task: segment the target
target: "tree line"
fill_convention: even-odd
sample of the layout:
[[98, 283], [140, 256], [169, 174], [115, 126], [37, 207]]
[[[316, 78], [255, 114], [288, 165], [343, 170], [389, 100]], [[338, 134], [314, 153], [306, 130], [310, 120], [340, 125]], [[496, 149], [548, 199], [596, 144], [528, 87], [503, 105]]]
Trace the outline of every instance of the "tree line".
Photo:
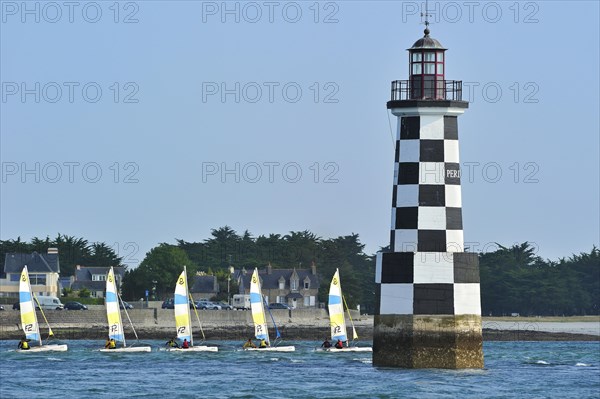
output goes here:
[[[255, 266], [262, 270], [269, 262], [273, 268], [308, 268], [315, 262], [320, 282], [318, 301], [326, 304], [330, 280], [336, 268], [340, 269], [343, 291], [349, 306], [353, 308], [360, 303], [362, 312], [373, 313], [375, 309], [375, 256], [366, 253], [357, 233], [335, 238], [321, 238], [309, 231], [290, 232], [284, 235], [276, 234], [253, 236], [248, 230], [240, 234], [227, 226], [211, 230], [211, 236], [201, 242], [190, 242], [177, 238], [173, 244], [162, 243], [151, 249], [137, 268], [126, 270], [122, 288], [124, 299], [134, 300], [145, 296], [145, 291], [149, 289], [158, 300], [172, 296], [174, 282], [185, 264], [191, 281], [197, 271], [216, 276], [220, 289], [219, 300], [226, 299], [229, 268], [252, 270]], [[600, 313], [600, 251], [595, 247], [589, 252], [553, 261], [543, 259], [536, 255], [534, 247], [527, 242], [509, 247], [498, 245], [497, 251], [479, 254], [480, 266], [482, 315], [509, 315], [514, 312], [523, 315], [584, 315]], [[18, 240], [0, 240], [0, 262], [4, 263], [5, 254], [9, 252], [46, 252], [48, 247], [58, 247], [62, 276], [72, 275], [77, 264], [88, 266], [126, 266], [112, 248], [103, 243], [90, 243], [84, 239], [59, 234], [55, 239], [34, 238], [29, 242]], [[238, 289], [235, 281], [230, 280], [230, 294], [236, 293]]]

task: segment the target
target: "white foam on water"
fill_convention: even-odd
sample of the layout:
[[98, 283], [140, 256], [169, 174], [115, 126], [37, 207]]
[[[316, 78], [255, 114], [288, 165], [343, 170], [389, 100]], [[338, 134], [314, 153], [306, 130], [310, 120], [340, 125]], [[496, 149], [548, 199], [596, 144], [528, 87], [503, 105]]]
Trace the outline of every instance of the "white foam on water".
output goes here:
[[543, 360], [539, 360], [535, 362], [537, 363], [535, 364], [547, 365], [551, 364]]
[[577, 367], [591, 367], [591, 364], [588, 364], [579, 362], [574, 365]]

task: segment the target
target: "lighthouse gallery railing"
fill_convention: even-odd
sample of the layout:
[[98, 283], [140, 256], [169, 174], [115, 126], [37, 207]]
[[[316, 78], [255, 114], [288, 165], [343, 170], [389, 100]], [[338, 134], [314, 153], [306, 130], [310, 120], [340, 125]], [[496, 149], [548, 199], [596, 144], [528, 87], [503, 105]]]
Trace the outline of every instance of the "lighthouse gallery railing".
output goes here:
[[421, 87], [414, 82], [414, 83], [409, 80], [398, 80], [392, 81], [391, 90], [391, 101], [416, 100], [441, 100], [462, 101], [462, 81], [448, 80], [442, 80], [435, 83], [435, 87]]

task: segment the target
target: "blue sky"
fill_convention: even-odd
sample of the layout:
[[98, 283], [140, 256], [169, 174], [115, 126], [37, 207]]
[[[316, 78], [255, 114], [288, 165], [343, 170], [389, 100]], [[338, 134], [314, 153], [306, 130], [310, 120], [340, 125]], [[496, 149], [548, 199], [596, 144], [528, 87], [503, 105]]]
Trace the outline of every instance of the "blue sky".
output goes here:
[[[131, 267], [137, 265], [147, 251], [160, 242], [199, 241], [209, 238], [211, 229], [226, 225], [256, 235], [307, 230], [326, 238], [358, 232], [368, 254], [389, 243], [394, 149], [389, 122], [395, 132], [396, 118], [386, 112], [391, 80], [408, 78], [407, 48], [423, 34], [418, 2], [366, 1], [313, 2], [110, 1], [57, 3], [1, 1], [0, 74], [2, 90], [0, 122], [1, 146], [0, 239], [56, 236], [58, 232], [112, 245]], [[599, 243], [599, 7], [596, 1], [546, 1], [538, 2], [430, 2], [431, 35], [447, 47], [446, 79], [462, 80], [470, 107], [459, 120], [465, 242], [475, 251], [493, 251], [495, 242], [505, 245], [530, 241], [541, 257], [553, 259], [588, 250]]]

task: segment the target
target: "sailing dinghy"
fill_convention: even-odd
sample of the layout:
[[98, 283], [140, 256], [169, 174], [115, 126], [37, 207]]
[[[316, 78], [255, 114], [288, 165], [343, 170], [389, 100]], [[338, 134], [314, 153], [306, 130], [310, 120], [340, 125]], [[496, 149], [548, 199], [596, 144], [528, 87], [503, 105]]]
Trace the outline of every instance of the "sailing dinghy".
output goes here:
[[[27, 350], [17, 349], [17, 352], [21, 352], [25, 353], [32, 352], [57, 351], [67, 351], [68, 347], [66, 344], [51, 344], [43, 345], [34, 304], [34, 298], [32, 294], [31, 289], [27, 266], [24, 266], [21, 274], [19, 288], [20, 313], [22, 328], [25, 334], [26, 341], [38, 342], [39, 346], [31, 346]], [[40, 306], [40, 310], [45, 320], [49, 330], [49, 337], [54, 335]]]
[[[289, 352], [295, 351], [295, 346], [270, 346], [269, 336], [264, 305], [264, 300], [262, 294], [260, 280], [257, 269], [256, 267], [251, 278], [250, 291], [251, 312], [255, 328], [255, 337], [260, 340], [264, 339], [268, 346], [265, 348], [244, 348], [244, 350], [251, 351], [266, 351]], [[274, 319], [272, 319], [276, 332], [276, 339], [282, 338], [275, 324]]]
[[[119, 305], [120, 298], [117, 291], [113, 267], [111, 267], [107, 276], [106, 283], [106, 293], [105, 300], [107, 315], [109, 330], [109, 339], [114, 339], [118, 345], [118, 343], [122, 343], [122, 347], [117, 347], [112, 349], [104, 348], [99, 350], [102, 352], [151, 352], [151, 346], [127, 346], [126, 343]], [[131, 324], [131, 326], [137, 339], [137, 335], [125, 308], [125, 306], [123, 306], [125, 312]]]
[[[189, 304], [194, 302], [189, 300], [189, 292], [188, 288], [186, 266], [177, 280], [174, 296], [174, 310], [176, 326], [177, 339], [182, 342], [186, 339], [189, 343], [189, 348], [173, 347], [167, 348], [168, 351], [195, 352], [204, 351], [217, 352], [219, 347], [202, 345], [195, 346], [193, 342], [193, 338]], [[194, 309], [204, 339], [204, 335], [195, 304]]]
[[[332, 352], [372, 352], [372, 347], [367, 347], [347, 346], [348, 342], [347, 332], [344, 311], [345, 300], [342, 294], [338, 268], [336, 271], [332, 279], [330, 286], [328, 307], [330, 319], [332, 346], [339, 340], [346, 343], [342, 350], [334, 347], [334, 346], [325, 349], [325, 351]], [[357, 340], [358, 336], [349, 311], [346, 304], [346, 309], [352, 325], [353, 340]]]

